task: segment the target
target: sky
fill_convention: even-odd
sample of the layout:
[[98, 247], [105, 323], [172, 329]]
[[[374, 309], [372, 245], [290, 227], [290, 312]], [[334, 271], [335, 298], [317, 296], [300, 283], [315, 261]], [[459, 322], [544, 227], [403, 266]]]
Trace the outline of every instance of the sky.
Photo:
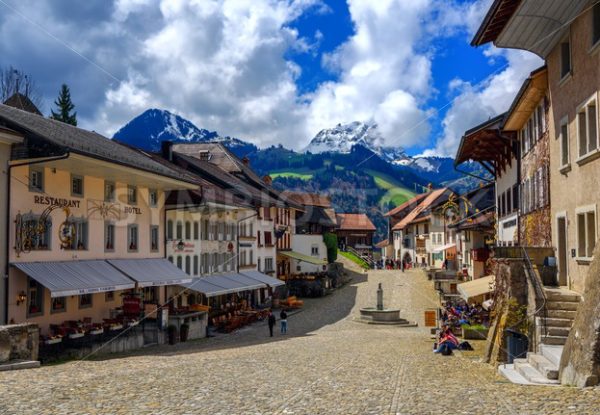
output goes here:
[[497, 49], [490, 45], [474, 49], [469, 45], [492, 0], [161, 0], [94, 0], [82, 2], [67, 0], [0, 0], [0, 67], [14, 66], [33, 77], [45, 101], [41, 112], [48, 115], [62, 83], [69, 84], [80, 126], [111, 137], [119, 128], [148, 108], [166, 109], [192, 121], [196, 126], [250, 141], [262, 147], [279, 144], [301, 151], [320, 130], [353, 121], [376, 122], [387, 146], [403, 147], [411, 155], [453, 156], [464, 131], [508, 109], [523, 80], [543, 62], [529, 52]]

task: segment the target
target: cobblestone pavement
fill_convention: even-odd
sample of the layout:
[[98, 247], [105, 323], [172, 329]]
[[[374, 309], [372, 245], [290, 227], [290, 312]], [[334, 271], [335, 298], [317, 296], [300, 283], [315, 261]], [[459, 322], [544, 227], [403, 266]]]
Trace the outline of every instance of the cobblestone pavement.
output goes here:
[[[436, 304], [431, 284], [421, 272], [373, 271], [368, 276], [357, 275], [351, 284], [325, 298], [306, 301], [305, 310], [289, 317], [289, 334], [269, 338], [265, 324], [256, 324], [232, 334], [173, 346], [164, 346], [148, 349], [136, 354], [109, 359], [66, 363], [33, 370], [0, 373], [0, 414], [130, 414], [424, 414], [428, 413], [473, 414], [592, 414], [600, 412], [600, 390], [557, 387], [528, 387], [509, 384], [497, 375], [492, 367], [477, 361], [477, 351], [448, 356], [432, 355], [432, 343], [423, 324], [423, 310]], [[386, 306], [400, 306], [404, 317], [419, 322], [419, 328], [404, 328], [366, 325], [353, 321], [360, 306], [374, 305], [377, 282], [383, 282]]]

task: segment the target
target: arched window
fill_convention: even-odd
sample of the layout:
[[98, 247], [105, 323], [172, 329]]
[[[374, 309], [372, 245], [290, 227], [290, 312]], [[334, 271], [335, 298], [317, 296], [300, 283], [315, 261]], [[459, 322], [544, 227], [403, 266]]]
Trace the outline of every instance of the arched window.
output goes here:
[[189, 255], [185, 257], [185, 272], [189, 275], [191, 275], [191, 258]]
[[221, 269], [217, 253], [213, 253], [212, 256], [212, 271], [215, 272], [219, 272]]
[[179, 240], [183, 238], [183, 225], [181, 221], [177, 221], [176, 230], [176, 238]]
[[177, 259], [177, 267], [181, 269], [183, 269], [183, 263], [182, 263], [183, 261], [181, 256], [178, 256]]
[[186, 240], [190, 240], [191, 238], [191, 223], [188, 221], [186, 221], [185, 224], [185, 238]]
[[196, 254], [193, 258], [193, 275], [198, 275], [199, 271], [199, 256], [197, 255]]

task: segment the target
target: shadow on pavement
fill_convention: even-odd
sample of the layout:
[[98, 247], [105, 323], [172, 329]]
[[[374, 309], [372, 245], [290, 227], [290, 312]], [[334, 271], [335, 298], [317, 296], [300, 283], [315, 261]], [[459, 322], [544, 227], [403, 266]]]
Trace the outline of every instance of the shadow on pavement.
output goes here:
[[344, 319], [349, 316], [355, 304], [358, 289], [356, 285], [367, 281], [368, 274], [346, 270], [351, 280], [347, 284], [325, 297], [303, 299], [306, 305], [298, 312], [292, 313], [288, 318], [288, 334], [284, 335], [279, 333], [279, 310], [274, 310], [277, 320], [274, 337], [270, 337], [267, 322], [258, 322], [228, 334], [219, 334], [214, 337], [190, 341], [173, 345], [165, 345], [153, 346], [135, 351], [95, 357], [91, 356], [88, 360], [101, 361], [133, 356], [169, 356], [199, 352], [244, 347], [287, 340], [295, 337], [312, 336], [311, 332]]

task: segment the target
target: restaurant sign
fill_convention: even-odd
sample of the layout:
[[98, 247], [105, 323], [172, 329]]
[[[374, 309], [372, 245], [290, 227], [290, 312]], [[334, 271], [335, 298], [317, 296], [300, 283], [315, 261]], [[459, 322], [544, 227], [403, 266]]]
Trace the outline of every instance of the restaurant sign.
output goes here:
[[80, 201], [72, 199], [56, 198], [50, 196], [46, 196], [36, 195], [34, 198], [34, 203], [37, 204], [54, 206], [62, 208], [68, 207], [69, 208], [80, 208]]

